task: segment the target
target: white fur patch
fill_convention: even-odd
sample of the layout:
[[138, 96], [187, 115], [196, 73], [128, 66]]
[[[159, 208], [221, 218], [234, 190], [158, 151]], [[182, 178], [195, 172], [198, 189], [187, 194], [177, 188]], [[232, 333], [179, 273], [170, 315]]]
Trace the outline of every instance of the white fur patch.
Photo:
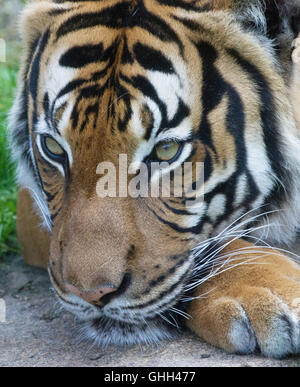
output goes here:
[[219, 195], [215, 195], [213, 199], [211, 201], [210, 205], [208, 209], [207, 214], [210, 218], [213, 223], [215, 223], [218, 217], [224, 214], [225, 212], [226, 201], [226, 196], [221, 194], [217, 194]]

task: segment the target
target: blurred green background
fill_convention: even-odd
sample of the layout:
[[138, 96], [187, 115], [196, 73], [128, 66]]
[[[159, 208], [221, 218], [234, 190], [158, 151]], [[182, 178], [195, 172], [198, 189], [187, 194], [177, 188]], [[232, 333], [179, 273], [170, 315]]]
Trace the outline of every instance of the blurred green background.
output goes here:
[[[7, 254], [18, 252], [18, 247], [15, 230], [16, 212], [16, 191], [15, 168], [14, 163], [11, 161], [8, 148], [7, 125], [7, 116], [12, 104], [15, 93], [17, 75], [21, 53], [21, 44], [19, 39], [17, 26], [19, 14], [25, 2], [21, 0], [0, 0], [0, 35], [2, 51], [0, 54], [0, 260]], [[3, 42], [5, 42], [5, 59], [3, 53]]]

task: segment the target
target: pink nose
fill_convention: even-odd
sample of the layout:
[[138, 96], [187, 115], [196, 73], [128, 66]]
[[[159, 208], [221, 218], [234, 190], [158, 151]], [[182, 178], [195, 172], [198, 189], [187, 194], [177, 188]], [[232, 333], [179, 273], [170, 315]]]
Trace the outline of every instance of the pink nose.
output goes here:
[[99, 306], [103, 306], [105, 304], [101, 299], [106, 295], [116, 291], [117, 289], [118, 288], [106, 286], [100, 287], [94, 290], [90, 291], [84, 291], [79, 289], [73, 285], [69, 284], [66, 284], [66, 288], [68, 291], [81, 298], [87, 302], [91, 304]]

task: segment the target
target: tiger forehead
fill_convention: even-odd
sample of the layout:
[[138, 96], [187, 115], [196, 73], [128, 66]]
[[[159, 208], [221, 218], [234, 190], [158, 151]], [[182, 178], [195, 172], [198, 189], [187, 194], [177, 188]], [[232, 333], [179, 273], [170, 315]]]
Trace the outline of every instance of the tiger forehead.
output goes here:
[[[157, 22], [164, 31], [151, 32], [152, 25], [142, 25], [141, 16], [132, 15], [132, 25], [140, 26], [140, 29], [124, 28], [115, 21], [116, 25], [112, 24], [112, 17], [124, 19], [124, 11], [122, 7], [128, 11], [128, 2], [109, 1], [106, 8], [101, 6], [102, 2], [87, 3], [66, 19], [61, 19], [51, 31], [56, 40], [55, 46], [56, 54], [50, 46], [46, 58], [49, 71], [43, 71], [49, 82], [45, 81], [40, 89], [43, 94], [47, 88], [50, 95], [50, 104], [55, 106], [55, 124], [72, 138], [94, 135], [95, 141], [114, 135], [119, 137], [130, 131], [137, 143], [141, 140], [148, 140], [164, 131], [173, 130], [172, 137], [186, 139], [198, 124], [202, 114], [202, 104], [206, 103], [201, 94], [208, 95], [209, 89], [204, 89], [202, 83], [206, 80], [206, 84], [217, 81], [207, 75], [206, 79], [201, 78], [208, 66], [221, 81], [224, 72], [228, 79], [233, 71], [235, 60], [230, 58], [226, 50], [226, 44], [235, 44], [232, 34], [223, 32], [228, 27], [225, 21], [223, 27], [210, 23], [208, 16], [200, 19], [204, 26], [209, 24], [212, 30], [198, 33], [198, 39], [194, 40], [194, 25], [184, 25], [184, 19], [174, 18], [172, 26], [163, 20], [171, 18], [166, 10], [166, 15], [158, 15], [158, 10], [144, 11], [151, 16], [154, 27]], [[151, 8], [151, 1], [140, 1], [137, 13], [142, 13], [146, 7]], [[93, 35], [86, 33], [88, 27], [95, 27]], [[239, 32], [239, 44], [242, 40], [240, 31], [232, 28], [232, 32]], [[214, 37], [214, 30], [218, 31], [218, 39]], [[87, 14], [87, 9], [91, 9], [90, 19]], [[235, 84], [240, 82], [236, 76]], [[42, 95], [37, 101], [44, 100]], [[111, 137], [114, 144], [116, 137]], [[58, 89], [60, 94], [54, 94]], [[42, 109], [49, 105], [44, 104]], [[186, 39], [189, 33], [190, 39]], [[192, 57], [193, 61], [187, 60]]]
[[[160, 112], [164, 116], [174, 116], [178, 106], [184, 105], [184, 110], [188, 110], [186, 97], [180, 97], [183, 93], [182, 82], [186, 78], [184, 73], [178, 74], [174, 67], [174, 62], [172, 55], [166, 54], [150, 40], [140, 40], [132, 39], [129, 45], [127, 35], [121, 36], [118, 31], [106, 33], [105, 39], [100, 34], [90, 37], [85, 36], [83, 40], [77, 39], [80, 44], [68, 46], [62, 45], [58, 51], [54, 64], [51, 58], [56, 56], [49, 52], [48, 57], [49, 72], [45, 72], [45, 88], [51, 96], [50, 102], [55, 104], [54, 115], [55, 124], [58, 125], [63, 119], [65, 112], [69, 112], [70, 118], [66, 125], [72, 130], [78, 130], [81, 134], [88, 129], [105, 128], [105, 132], [124, 132], [128, 130], [128, 125], [134, 114], [140, 119], [138, 123], [136, 119], [130, 127], [137, 137], [148, 140], [151, 136], [154, 123], [154, 113]], [[144, 100], [152, 100], [151, 107]], [[58, 94], [53, 95], [53, 90], [59, 90]], [[49, 105], [48, 103], [43, 105], [43, 109]], [[160, 87], [163, 81], [164, 86]], [[54, 67], [58, 71], [53, 71]]]

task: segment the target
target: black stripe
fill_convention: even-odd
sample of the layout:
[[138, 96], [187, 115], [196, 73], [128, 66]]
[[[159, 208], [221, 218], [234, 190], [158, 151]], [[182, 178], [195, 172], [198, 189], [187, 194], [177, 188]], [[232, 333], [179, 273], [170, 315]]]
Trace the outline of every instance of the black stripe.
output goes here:
[[[190, 112], [190, 110], [188, 106], [183, 102], [181, 98], [179, 98], [179, 101], [178, 108], [174, 116], [171, 120], [167, 122], [167, 128], [175, 128], [179, 126], [185, 118], [189, 116]], [[161, 124], [161, 127], [157, 134], [158, 134], [164, 129]]]
[[171, 62], [168, 58], [159, 51], [153, 48], [148, 46], [141, 43], [136, 43], [133, 48], [135, 56], [139, 64], [147, 70], [157, 71], [169, 74], [173, 74], [175, 71]]
[[144, 138], [147, 142], [150, 139], [152, 132], [154, 124], [154, 119], [153, 114], [149, 107], [145, 104], [143, 107], [143, 110], [149, 115], [150, 119], [150, 121], [145, 124], [142, 120], [143, 125], [145, 128], [145, 133]]
[[53, 127], [52, 126], [51, 123], [50, 108], [49, 95], [47, 91], [44, 95], [43, 102], [43, 108], [45, 115], [45, 119], [49, 128]]
[[175, 214], [180, 215], [185, 215], [190, 216], [191, 214], [186, 210], [182, 210], [172, 207], [168, 204], [161, 198], [159, 198], [160, 200], [168, 210]]
[[157, 105], [160, 111], [162, 117], [159, 130], [158, 129], [157, 135], [162, 131], [167, 129], [177, 127], [190, 113], [190, 109], [180, 98], [177, 111], [172, 119], [168, 121], [167, 114], [167, 110], [166, 105], [159, 97], [155, 88], [146, 77], [140, 75], [136, 76], [131, 79], [125, 76], [121, 72], [120, 76], [123, 80], [130, 84], [139, 90], [145, 95], [152, 99]]
[[[228, 193], [228, 196], [232, 195], [232, 187], [235, 187], [238, 176], [245, 172], [249, 176], [247, 161], [247, 148], [245, 142], [245, 118], [243, 102], [234, 87], [225, 81], [217, 68], [215, 64], [218, 57], [216, 49], [209, 44], [201, 41], [197, 46], [199, 54], [202, 60], [203, 75], [202, 98], [203, 113], [202, 120], [197, 135], [201, 141], [209, 147], [217, 156], [211, 136], [212, 130], [208, 119], [210, 112], [214, 110], [221, 102], [224, 96], [228, 96], [228, 104], [226, 116], [226, 130], [233, 136], [235, 143], [237, 167], [236, 171], [228, 182], [229, 192], [226, 185], [222, 185], [222, 190]], [[205, 182], [210, 177], [212, 172], [212, 164], [211, 155], [207, 152], [205, 164]], [[251, 199], [254, 200], [260, 192], [253, 179], [251, 180]], [[233, 212], [232, 204], [232, 200], [228, 200], [225, 217]]]
[[206, 156], [204, 162], [204, 182], [207, 182], [208, 180], [211, 176], [213, 172], [213, 165], [212, 158], [208, 150], [206, 150]]
[[200, 12], [209, 11], [212, 9], [212, 5], [208, 4], [201, 6], [197, 5], [197, 2], [199, 5], [199, 1], [197, 0], [188, 1], [184, 0], [158, 0], [158, 3], [172, 7], [178, 7], [188, 11], [196, 11]]
[[[169, 294], [173, 292], [176, 288], [182, 285], [187, 273], [184, 273], [179, 279], [179, 280], [166, 290], [160, 293], [157, 297], [153, 299], [148, 302], [141, 305], [137, 305], [127, 306], [126, 309], [131, 310], [141, 310], [158, 302], [163, 299]], [[172, 301], [168, 300], [165, 304], [160, 305], [160, 309], [161, 308], [165, 305], [170, 303]], [[179, 296], [178, 295], [174, 297], [176, 298], [175, 299]]]
[[120, 76], [123, 80], [132, 85], [139, 90], [146, 96], [147, 96], [153, 100], [157, 105], [160, 111], [162, 118], [161, 127], [162, 129], [167, 127], [167, 109], [165, 103], [162, 101], [160, 99], [155, 88], [146, 77], [140, 75], [133, 77], [130, 79], [121, 73]]
[[[73, 11], [73, 9], [53, 9], [48, 12], [49, 17], [53, 17], [65, 14], [69, 12]], [[62, 1], [65, 2], [65, 1], [66, 0]]]
[[59, 209], [56, 213], [52, 214], [51, 215], [51, 219], [52, 225], [54, 221], [61, 211], [61, 209]]
[[172, 16], [173, 19], [179, 22], [187, 28], [192, 31], [197, 32], [209, 32], [209, 30], [207, 29], [199, 23], [193, 20], [186, 18], [176, 16]]
[[[125, 132], [127, 128], [128, 123], [132, 116], [132, 111], [131, 104], [130, 100], [131, 100], [130, 96], [127, 91], [123, 86], [119, 85], [118, 86], [117, 95], [117, 99], [118, 101], [122, 99], [122, 101], [125, 106], [124, 113], [123, 111], [124, 118], [122, 118], [119, 114], [118, 121], [118, 130], [121, 132]], [[113, 103], [109, 106], [112, 108], [111, 113], [113, 117], [115, 114], [115, 104]]]
[[[82, 79], [76, 79], [76, 80], [69, 82], [58, 94], [55, 100], [55, 102], [60, 98], [66, 94], [70, 93], [82, 86], [84, 83], [88, 82], [88, 80]], [[54, 103], [53, 105], [55, 105]]]
[[112, 292], [101, 297], [101, 302], [105, 305], [111, 301], [112, 299], [121, 295], [124, 294], [130, 285], [132, 280], [131, 274], [127, 272], [128, 273], [125, 273], [121, 283], [119, 287], [116, 291]]
[[182, 227], [175, 223], [171, 222], [168, 221], [159, 216], [156, 212], [149, 207], [147, 206], [149, 209], [161, 223], [168, 226], [177, 232], [182, 233], [189, 233], [198, 234], [201, 232], [203, 225], [203, 221], [201, 220], [198, 225], [191, 227]]
[[185, 257], [179, 261], [172, 267], [169, 269], [165, 275], [161, 275], [154, 280], [153, 280], [149, 283], [149, 287], [144, 291], [141, 294], [141, 296], [147, 295], [151, 293], [151, 290], [167, 280], [170, 276], [173, 276], [176, 271], [181, 267], [184, 265], [188, 258], [189, 254], [187, 255], [185, 255]]
[[237, 62], [250, 77], [255, 86], [259, 96], [261, 105], [260, 112], [263, 127], [264, 141], [266, 148], [268, 157], [270, 161], [272, 169], [278, 178], [284, 183], [284, 187], [277, 182], [277, 184], [270, 196], [267, 198], [267, 202], [272, 202], [283, 199], [285, 193], [285, 189], [288, 190], [290, 186], [290, 182], [292, 181], [289, 171], [284, 168], [285, 163], [285, 159], [280, 149], [281, 136], [279, 131], [274, 100], [269, 84], [259, 69], [254, 65], [245, 59], [235, 50], [228, 50], [228, 52]]
[[57, 191], [54, 195], [44, 189], [44, 192], [46, 195], [48, 203], [51, 203], [55, 198], [58, 193]]
[[104, 51], [103, 42], [95, 45], [91, 45], [75, 46], [73, 47], [61, 56], [59, 64], [65, 67], [80, 68], [92, 63], [103, 62], [109, 62], [107, 66], [111, 66], [115, 61], [117, 51], [120, 44], [119, 39], [115, 39]]
[[79, 112], [78, 105], [82, 100], [83, 99], [95, 98], [99, 99], [103, 94], [107, 86], [107, 83], [101, 87], [97, 85], [85, 86], [87, 87], [82, 88], [78, 94], [78, 95], [71, 114], [72, 128], [76, 129], [78, 124], [80, 111]]
[[106, 8], [99, 12], [84, 13], [76, 15], [70, 18], [59, 27], [56, 36], [57, 39], [70, 33], [83, 29], [89, 29], [96, 26], [105, 26], [110, 28], [117, 29], [140, 27], [146, 30], [163, 41], [170, 42], [176, 42], [182, 55], [183, 51], [183, 45], [176, 33], [170, 26], [169, 24], [157, 16], [151, 13], [147, 10], [142, 2], [139, 3], [138, 12], [132, 13], [132, 4], [129, 2], [123, 2], [115, 5], [115, 6]]
[[78, 68], [86, 66], [92, 63], [96, 63], [102, 61], [103, 53], [103, 44], [101, 43], [96, 45], [92, 45], [74, 46], [64, 54], [61, 56], [59, 63], [61, 66], [74, 68]]
[[120, 24], [120, 19], [116, 13], [114, 19], [110, 11], [108, 14], [107, 9], [99, 13], [92, 12], [90, 13], [84, 13], [70, 17], [67, 21], [63, 23], [57, 31], [56, 38], [57, 40], [62, 37], [70, 33], [83, 29], [91, 29], [96, 26], [108, 26], [112, 28], [122, 28], [122, 24]]
[[95, 102], [97, 103], [90, 105], [85, 109], [84, 116], [85, 118], [81, 125], [80, 129], [78, 130], [81, 132], [84, 130], [86, 125], [89, 121], [91, 115], [95, 116], [94, 117], [93, 127], [95, 130], [97, 123], [99, 111], [99, 102]]
[[28, 122], [28, 85], [26, 79], [28, 75], [33, 55], [37, 48], [40, 40], [39, 36], [30, 46], [28, 51], [28, 55], [24, 64], [24, 76], [22, 80], [22, 84], [21, 99], [18, 107], [20, 112], [18, 116], [19, 127], [13, 129], [13, 141], [16, 148], [22, 149], [22, 156], [28, 166], [30, 170], [34, 171], [30, 154], [30, 136]]
[[166, 22], [162, 19], [149, 12], [147, 12], [144, 7], [142, 10], [141, 8], [142, 16], [141, 18], [137, 13], [137, 25], [146, 30], [161, 40], [165, 42], [175, 42], [179, 48], [181, 55], [183, 58], [184, 48], [183, 44], [174, 30], [170, 27], [169, 23]]
[[218, 57], [216, 49], [208, 43], [204, 42], [200, 42], [195, 44], [202, 62], [202, 119], [197, 134], [202, 143], [211, 149], [215, 153], [216, 153], [211, 134], [211, 127], [208, 118], [209, 113], [215, 109], [220, 103], [226, 91], [226, 85], [222, 77], [219, 73], [215, 66], [215, 63]]
[[32, 64], [30, 73], [29, 78], [29, 90], [31, 95], [33, 99], [34, 108], [33, 109], [33, 125], [36, 123], [37, 119], [37, 102], [38, 86], [40, 71], [40, 63], [42, 55], [45, 49], [49, 39], [50, 35], [50, 30], [47, 30], [41, 38], [40, 37], [39, 47]]
[[133, 64], [134, 62], [133, 57], [128, 47], [127, 39], [125, 35], [124, 37], [123, 50], [122, 54], [121, 63], [124, 64]]
[[247, 168], [247, 150], [245, 142], [245, 121], [244, 106], [240, 96], [234, 88], [234, 87], [227, 84], [227, 90], [226, 95], [228, 95], [228, 103], [226, 117], [226, 128], [228, 132], [232, 135], [235, 141], [236, 155], [237, 168], [240, 173], [244, 171], [245, 168]]

